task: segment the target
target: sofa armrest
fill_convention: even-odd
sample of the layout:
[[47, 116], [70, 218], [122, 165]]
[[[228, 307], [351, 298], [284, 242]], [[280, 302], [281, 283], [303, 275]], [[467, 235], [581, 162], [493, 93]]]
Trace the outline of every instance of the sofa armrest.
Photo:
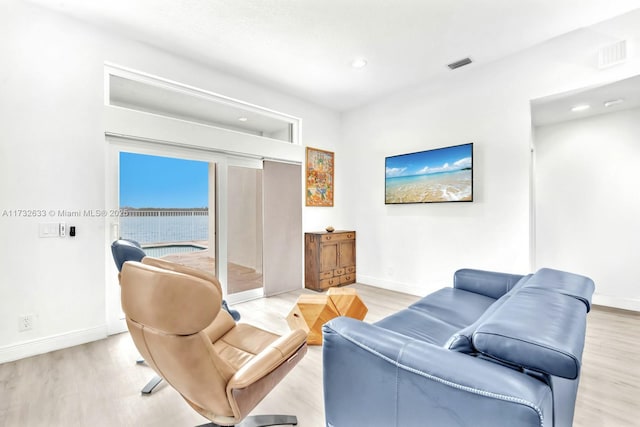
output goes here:
[[331, 427], [345, 427], [357, 425], [410, 427], [424, 425], [428, 421], [429, 425], [485, 426], [507, 425], [514, 426], [553, 426], [551, 389], [545, 383], [522, 373], [492, 362], [415, 340], [394, 332], [350, 318], [339, 317], [323, 326], [323, 372], [326, 426]]
[[526, 277], [521, 275], [470, 269], [459, 269], [454, 274], [454, 288], [464, 290], [497, 299], [501, 297], [513, 288], [521, 279]]

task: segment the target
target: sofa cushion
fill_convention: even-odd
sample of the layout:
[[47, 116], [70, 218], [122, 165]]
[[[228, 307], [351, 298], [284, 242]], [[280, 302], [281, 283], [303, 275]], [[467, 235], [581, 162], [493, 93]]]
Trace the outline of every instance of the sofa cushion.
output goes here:
[[544, 289], [523, 287], [514, 293], [480, 322], [472, 338], [474, 348], [489, 357], [524, 368], [570, 379], [578, 378], [586, 328], [585, 305], [579, 300], [560, 293]]
[[409, 307], [410, 309], [417, 310], [457, 327], [462, 328], [476, 321], [496, 300], [486, 296], [464, 290], [452, 288], [443, 288], [423, 298]]
[[458, 327], [430, 315], [421, 311], [410, 309], [405, 309], [381, 320], [375, 323], [375, 325], [421, 341], [440, 346], [442, 346], [451, 335]]

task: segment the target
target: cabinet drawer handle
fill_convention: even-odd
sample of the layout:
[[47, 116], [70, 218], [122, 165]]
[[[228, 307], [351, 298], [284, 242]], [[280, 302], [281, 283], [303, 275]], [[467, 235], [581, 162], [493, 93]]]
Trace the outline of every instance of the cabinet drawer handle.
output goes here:
[[326, 236], [326, 240], [331, 240], [331, 237], [333, 236]]
[[353, 235], [351, 234], [347, 234], [347, 238], [349, 238], [349, 239], [353, 237]]

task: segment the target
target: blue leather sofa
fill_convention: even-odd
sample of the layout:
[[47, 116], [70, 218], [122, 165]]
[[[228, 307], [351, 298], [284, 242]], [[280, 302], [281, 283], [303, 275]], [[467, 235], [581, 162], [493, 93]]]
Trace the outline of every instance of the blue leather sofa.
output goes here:
[[570, 427], [572, 423], [584, 344], [587, 313], [590, 309], [594, 283], [588, 277], [546, 268], [528, 276], [464, 269], [455, 272], [453, 287], [444, 288], [423, 298], [408, 308], [372, 324], [345, 317], [336, 318], [323, 326], [323, 374], [326, 427], [382, 426], [386, 427], [441, 426], [495, 427], [504, 426]]

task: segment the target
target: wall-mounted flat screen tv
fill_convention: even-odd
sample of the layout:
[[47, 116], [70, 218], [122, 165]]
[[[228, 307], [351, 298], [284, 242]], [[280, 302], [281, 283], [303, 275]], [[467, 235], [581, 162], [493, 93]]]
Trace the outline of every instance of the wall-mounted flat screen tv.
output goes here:
[[385, 204], [391, 204], [456, 202], [473, 202], [473, 143], [465, 144], [388, 157], [385, 158]]

